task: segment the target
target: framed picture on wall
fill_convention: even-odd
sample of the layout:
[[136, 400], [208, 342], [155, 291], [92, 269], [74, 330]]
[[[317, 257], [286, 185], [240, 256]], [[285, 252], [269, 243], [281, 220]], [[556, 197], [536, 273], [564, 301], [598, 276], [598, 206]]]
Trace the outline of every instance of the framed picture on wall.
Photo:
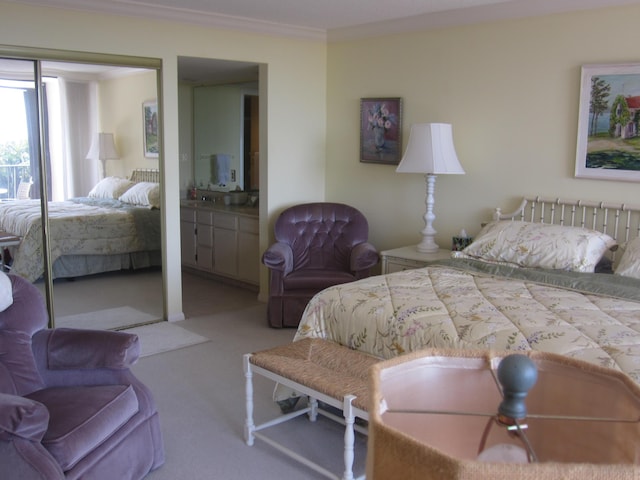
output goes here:
[[397, 165], [401, 158], [402, 98], [362, 98], [360, 102], [360, 162], [390, 164]]
[[618, 64], [614, 65], [584, 65], [582, 69], [575, 176], [583, 178], [631, 181], [640, 181], [640, 64]]
[[148, 158], [157, 158], [159, 153], [158, 142], [158, 123], [157, 104], [156, 100], [151, 100], [143, 102], [143, 122], [144, 128], [143, 132], [144, 148], [144, 156]]

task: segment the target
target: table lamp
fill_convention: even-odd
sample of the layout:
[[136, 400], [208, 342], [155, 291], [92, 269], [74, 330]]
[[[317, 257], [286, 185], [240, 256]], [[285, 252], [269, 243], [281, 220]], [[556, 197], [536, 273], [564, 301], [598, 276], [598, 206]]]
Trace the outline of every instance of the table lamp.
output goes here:
[[602, 478], [621, 480], [640, 478], [639, 452], [640, 444], [640, 387], [622, 372], [547, 352], [531, 351], [517, 353], [472, 350], [426, 349], [380, 362], [372, 367], [370, 387], [371, 395], [367, 457], [367, 480], [401, 478], [405, 480], [434, 480], [444, 478], [452, 480], [557, 480], [576, 480]]
[[100, 160], [102, 165], [102, 178], [106, 178], [106, 160], [113, 159], [119, 159], [120, 157], [114, 142], [114, 135], [111, 133], [98, 133], [93, 140], [86, 158], [90, 160]]
[[436, 231], [432, 226], [436, 216], [433, 212], [434, 200], [434, 192], [436, 176], [440, 174], [461, 174], [465, 173], [458, 160], [453, 142], [452, 129], [451, 124], [435, 123], [412, 125], [408, 144], [403, 157], [395, 172], [402, 173], [420, 173], [425, 174], [427, 188], [425, 222], [425, 227], [421, 232], [423, 237], [421, 242], [416, 247], [419, 252], [428, 253], [434, 253], [440, 249], [434, 239]]

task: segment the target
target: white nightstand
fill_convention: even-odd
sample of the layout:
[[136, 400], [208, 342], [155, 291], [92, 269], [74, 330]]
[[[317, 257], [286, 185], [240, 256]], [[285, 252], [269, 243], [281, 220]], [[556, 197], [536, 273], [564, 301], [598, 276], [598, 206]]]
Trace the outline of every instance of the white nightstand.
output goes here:
[[436, 252], [432, 253], [422, 253], [417, 251], [415, 246], [408, 246], [380, 252], [381, 258], [382, 274], [390, 273], [410, 269], [421, 268], [426, 266], [430, 263], [439, 260], [451, 258], [451, 250], [444, 249], [440, 249]]

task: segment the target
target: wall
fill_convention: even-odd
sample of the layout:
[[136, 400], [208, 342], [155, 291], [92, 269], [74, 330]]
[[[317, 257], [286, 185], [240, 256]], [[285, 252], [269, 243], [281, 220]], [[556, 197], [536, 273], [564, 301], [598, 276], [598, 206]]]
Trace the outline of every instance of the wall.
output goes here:
[[443, 122], [452, 124], [457, 153], [467, 175], [438, 176], [435, 188], [435, 226], [439, 245], [449, 247], [452, 235], [465, 227], [469, 233], [478, 233], [480, 222], [490, 219], [493, 207], [515, 208], [522, 194], [536, 194], [640, 204], [638, 185], [634, 183], [578, 179], [574, 178], [581, 64], [638, 62], [640, 5], [500, 22], [329, 44], [328, 53], [327, 160], [326, 198], [356, 205], [370, 220], [371, 240], [380, 250], [417, 243], [424, 224], [425, 180], [420, 174], [396, 174], [394, 166], [359, 163], [358, 113], [360, 97], [402, 97], [404, 101], [404, 145], [408, 139], [410, 126], [414, 123]]
[[[304, 200], [323, 200], [325, 190], [326, 90], [326, 45], [322, 42], [279, 38], [270, 36], [199, 27], [195, 25], [106, 15], [98, 15], [70, 10], [26, 6], [0, 0], [0, 45], [32, 47], [157, 58], [162, 61], [162, 90], [159, 94], [160, 106], [163, 110], [164, 123], [161, 127], [164, 156], [160, 161], [165, 189], [163, 197], [164, 267], [167, 318], [180, 318], [182, 310], [181, 270], [180, 261], [179, 208], [180, 193], [179, 178], [180, 167], [177, 59], [179, 55], [260, 63], [260, 107], [261, 143], [260, 248], [265, 250], [272, 234], [270, 224], [283, 207]], [[263, 298], [267, 287], [267, 271], [261, 268], [261, 294]]]
[[99, 115], [100, 131], [115, 133], [114, 137], [121, 159], [107, 161], [106, 168], [107, 175], [112, 175], [128, 177], [135, 168], [158, 168], [158, 158], [145, 158], [143, 144], [143, 120], [142, 105], [144, 101], [157, 99], [157, 76], [154, 70], [124, 77], [105, 80], [100, 81], [98, 90], [99, 100]]

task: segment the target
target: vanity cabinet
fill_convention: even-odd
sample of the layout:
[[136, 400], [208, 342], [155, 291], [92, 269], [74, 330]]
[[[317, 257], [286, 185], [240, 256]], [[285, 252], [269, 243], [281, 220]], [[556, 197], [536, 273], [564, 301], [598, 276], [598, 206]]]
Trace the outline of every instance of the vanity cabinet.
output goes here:
[[181, 209], [181, 225], [182, 261], [183, 265], [253, 285], [259, 285], [260, 254], [259, 250], [258, 217], [249, 215], [206, 208], [183, 207]]
[[182, 264], [186, 266], [195, 267], [198, 265], [196, 263], [197, 247], [196, 213], [195, 209], [189, 208], [180, 208], [181, 255]]
[[237, 215], [216, 212], [214, 219], [214, 269], [215, 273], [225, 276], [232, 277], [237, 277], [238, 270], [237, 266], [238, 252], [238, 243], [237, 239], [238, 235], [237, 227], [238, 219]]

